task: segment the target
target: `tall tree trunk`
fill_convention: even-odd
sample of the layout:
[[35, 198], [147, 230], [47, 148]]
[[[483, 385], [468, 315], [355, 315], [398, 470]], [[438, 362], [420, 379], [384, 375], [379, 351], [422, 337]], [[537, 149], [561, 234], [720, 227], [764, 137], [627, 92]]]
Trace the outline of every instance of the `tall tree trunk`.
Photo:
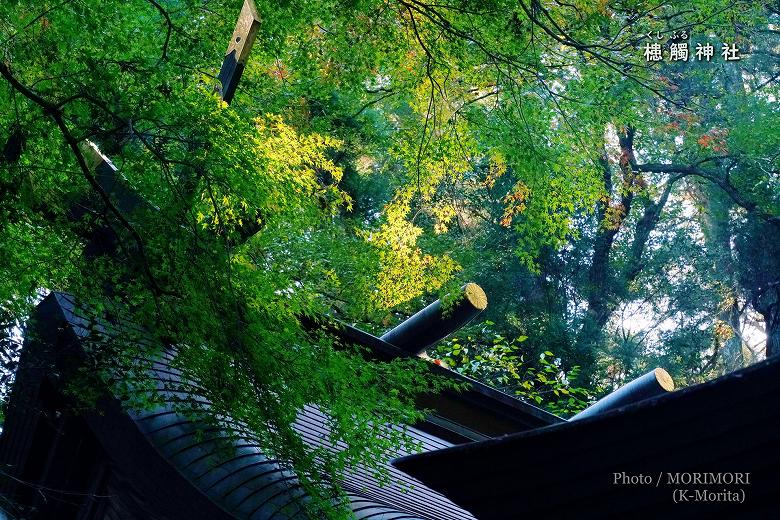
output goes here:
[[616, 307], [615, 298], [615, 277], [610, 271], [610, 256], [615, 239], [631, 209], [634, 198], [637, 175], [633, 167], [636, 163], [633, 151], [634, 128], [627, 127], [622, 130], [619, 136], [619, 142], [621, 150], [620, 165], [622, 180], [619, 192], [620, 198], [617, 205], [612, 203], [612, 172], [606, 153], [601, 154], [600, 161], [603, 173], [605, 196], [598, 204], [596, 215], [598, 222], [598, 228], [594, 243], [594, 250], [589, 269], [586, 293], [587, 309], [575, 346], [575, 362], [581, 366], [581, 377], [585, 379], [590, 378], [595, 367], [595, 352], [603, 337], [603, 330]]
[[780, 354], [780, 279], [764, 289], [753, 299], [753, 304], [757, 311], [764, 317], [767, 340], [766, 341], [766, 356], [768, 357]]
[[718, 274], [723, 284], [722, 302], [717, 313], [718, 319], [732, 328], [732, 335], [725, 341], [722, 355], [726, 371], [732, 371], [743, 367], [745, 363], [742, 352], [741, 315], [739, 304], [742, 295], [739, 286], [732, 245], [733, 234], [729, 220], [729, 213], [733, 206], [731, 200], [716, 186], [710, 183], [689, 181], [689, 192], [702, 207], [700, 218], [705, 243], [710, 255], [714, 269]]
[[605, 151], [600, 158], [600, 163], [602, 168], [605, 197], [598, 203], [596, 214], [598, 228], [594, 242], [593, 253], [589, 267], [586, 294], [587, 309], [582, 326], [577, 337], [575, 347], [574, 362], [582, 368], [581, 377], [586, 380], [590, 377], [593, 371], [595, 358], [594, 349], [601, 337], [601, 332], [609, 317], [609, 313], [607, 302], [610, 294], [609, 285], [609, 256], [618, 228], [607, 226], [607, 217], [611, 209], [610, 203], [612, 188], [612, 171]]

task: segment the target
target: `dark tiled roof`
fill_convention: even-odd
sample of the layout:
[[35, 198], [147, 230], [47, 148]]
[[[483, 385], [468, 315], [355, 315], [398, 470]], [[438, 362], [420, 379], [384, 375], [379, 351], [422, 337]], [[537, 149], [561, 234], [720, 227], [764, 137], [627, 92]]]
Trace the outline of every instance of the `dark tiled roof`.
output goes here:
[[[295, 474], [276, 461], [265, 456], [256, 440], [239, 425], [226, 421], [222, 430], [204, 426], [181, 414], [176, 407], [183, 397], [208, 403], [200, 393], [196, 383], [183, 381], [181, 373], [171, 365], [175, 355], [168, 351], [154, 361], [150, 374], [158, 383], [158, 387], [167, 402], [154, 410], [128, 413], [139, 432], [189, 483], [232, 516], [254, 520], [295, 517], [307, 499]], [[360, 518], [389, 519], [441, 520], [474, 519], [469, 513], [451, 503], [448, 499], [394, 468], [388, 466], [393, 482], [381, 487], [367, 469], [357, 468], [348, 474], [342, 486]], [[313, 446], [326, 444], [329, 433], [326, 416], [313, 406], [308, 406], [299, 416], [296, 426], [304, 441]], [[90, 328], [89, 319], [80, 312], [69, 295], [55, 294], [59, 307], [78, 337], [87, 337]], [[408, 433], [427, 450], [449, 447], [450, 443], [411, 427]], [[233, 454], [226, 459], [218, 446], [229, 433], [238, 437]], [[100, 418], [96, 417], [90, 422], [96, 430], [101, 431]], [[103, 447], [111, 454], [110, 444]]]
[[[482, 520], [521, 518], [701, 518], [710, 513], [709, 518], [776, 518], [780, 510], [777, 492], [780, 481], [780, 403], [780, 356], [711, 381], [588, 418], [489, 440], [403, 457], [392, 464], [447, 496]], [[716, 481], [711, 485], [675, 485], [675, 472], [699, 473], [750, 472], [750, 485], [726, 485]], [[692, 498], [696, 490], [745, 492], [745, 504], [720, 501], [674, 503], [675, 489], [688, 489]], [[650, 485], [614, 484], [615, 474], [650, 476]]]
[[[235, 518], [256, 519], [297, 518], [308, 499], [295, 475], [278, 462], [264, 455], [257, 440], [240, 425], [226, 419], [219, 429], [200, 424], [181, 412], [182, 397], [194, 398], [208, 405], [195, 381], [186, 381], [172, 363], [176, 352], [167, 351], [156, 357], [149, 372], [157, 383], [164, 402], [154, 410], [127, 413], [116, 400], [106, 404], [101, 412], [87, 416], [85, 420], [90, 432], [110, 459], [112, 468], [107, 484], [112, 497], [99, 518], [132, 514], [136, 516], [166, 514], [173, 518]], [[407, 431], [426, 450], [438, 450], [469, 439], [522, 430], [559, 421], [555, 416], [475, 382], [469, 391], [427, 397], [422, 406], [435, 409], [436, 417]], [[471, 520], [473, 516], [444, 496], [389, 465], [391, 482], [381, 487], [368, 469], [359, 467], [350, 471], [341, 484], [357, 518], [376, 520]], [[103, 342], [112, 338], [144, 342], [144, 332], [123, 321], [121, 326], [90, 318], [67, 294], [53, 293], [39, 306], [37, 327], [39, 340], [26, 342], [56, 358], [64, 350], [78, 352], [83, 341], [97, 337]], [[310, 446], [328, 446], [327, 417], [314, 406], [302, 409], [295, 427]], [[339, 337], [345, 341], [355, 341], [366, 346], [381, 360], [398, 355], [394, 346], [354, 328], [340, 325]], [[12, 431], [0, 441], [0, 462], [21, 463], [7, 452], [11, 443], [22, 442], [25, 435], [23, 421], [13, 418], [7, 424]], [[234, 451], [225, 458], [224, 439], [233, 439]], [[464, 378], [432, 364], [432, 370], [450, 377]], [[25, 374], [19, 373], [19, 384], [24, 385]]]

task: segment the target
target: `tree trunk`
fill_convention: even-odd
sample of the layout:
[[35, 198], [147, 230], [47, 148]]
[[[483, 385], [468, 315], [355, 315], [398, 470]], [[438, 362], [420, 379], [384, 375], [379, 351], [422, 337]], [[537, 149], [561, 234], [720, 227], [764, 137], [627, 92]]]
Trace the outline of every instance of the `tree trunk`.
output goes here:
[[[780, 352], [780, 318], [776, 314], [771, 321], [773, 325], [767, 327], [767, 334], [766, 353], [767, 357], [779, 354]], [[769, 325], [770, 321], [766, 315], [764, 317]]]
[[764, 319], [767, 338], [766, 343], [766, 356], [768, 357], [780, 354], [780, 281], [779, 281], [764, 289], [759, 298], [754, 299], [754, 306]]
[[[596, 214], [599, 226], [594, 242], [594, 250], [588, 274], [588, 282], [586, 292], [587, 310], [576, 343], [575, 361], [581, 366], [581, 376], [585, 381], [592, 375], [595, 359], [595, 351], [603, 338], [603, 330], [617, 306], [618, 297], [625, 291], [618, 289], [626, 285], [621, 274], [610, 273], [610, 257], [616, 237], [630, 211], [634, 200], [639, 173], [635, 167], [636, 163], [633, 149], [634, 129], [629, 127], [622, 130], [619, 139], [621, 153], [619, 164], [622, 175], [619, 204], [612, 206], [612, 172], [605, 152], [600, 159], [604, 178], [605, 198], [599, 202]], [[658, 221], [655, 217], [652, 221], [653, 228]]]
[[732, 328], [732, 336], [725, 341], [722, 355], [726, 371], [729, 372], [743, 367], [745, 363], [743, 357], [739, 302], [741, 295], [732, 245], [733, 234], [729, 220], [729, 213], [734, 204], [718, 187], [710, 183], [701, 183], [692, 180], [689, 184], [691, 194], [703, 208], [700, 220], [707, 250], [710, 252], [713, 267], [718, 273], [726, 290], [721, 307], [717, 314], [718, 319]]

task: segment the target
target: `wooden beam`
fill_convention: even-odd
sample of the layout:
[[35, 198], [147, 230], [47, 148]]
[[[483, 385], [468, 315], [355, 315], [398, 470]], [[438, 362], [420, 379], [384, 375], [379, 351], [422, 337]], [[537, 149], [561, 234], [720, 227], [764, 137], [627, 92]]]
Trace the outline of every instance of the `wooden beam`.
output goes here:
[[[259, 24], [259, 15], [253, 0], [245, 0], [223, 62], [218, 78], [221, 82], [220, 95], [225, 102], [230, 103], [233, 97], [255, 39]], [[90, 170], [95, 172], [96, 179], [103, 190], [115, 200], [117, 208], [124, 214], [129, 214], [141, 207], [152, 207], [128, 185], [110, 159], [100, 151], [97, 145], [86, 140], [80, 147], [88, 163]], [[117, 237], [103, 229], [96, 233], [97, 241], [104, 243], [95, 250], [101, 254], [112, 248]], [[84, 210], [79, 202], [70, 212], [69, 216], [75, 219], [82, 218]]]
[[573, 416], [570, 420], [578, 420], [590, 417], [633, 403], [652, 397], [665, 394], [674, 390], [674, 383], [668, 372], [661, 368], [656, 368], [604, 397], [586, 409]]
[[441, 301], [437, 300], [383, 335], [381, 339], [403, 350], [409, 355], [415, 355], [420, 353], [430, 346], [443, 339], [453, 332], [464, 326], [487, 307], [487, 298], [480, 286], [474, 283], [468, 283], [461, 290], [451, 308], [444, 309]]
[[244, 69], [258, 30], [260, 21], [256, 6], [253, 0], [245, 0], [231, 40], [225, 55], [218, 78], [221, 84], [220, 96], [227, 103], [231, 102]]
[[142, 207], [150, 207], [150, 205], [131, 188], [124, 177], [120, 174], [110, 158], [101, 152], [97, 145], [87, 139], [80, 147], [89, 168], [95, 174], [95, 178], [103, 190], [113, 199], [116, 206], [123, 214], [128, 215]]

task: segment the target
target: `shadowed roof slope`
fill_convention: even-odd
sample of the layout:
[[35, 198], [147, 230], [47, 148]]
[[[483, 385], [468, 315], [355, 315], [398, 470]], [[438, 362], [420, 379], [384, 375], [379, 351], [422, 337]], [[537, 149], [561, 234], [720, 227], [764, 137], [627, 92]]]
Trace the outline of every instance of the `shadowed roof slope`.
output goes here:
[[[205, 401], [195, 382], [187, 381], [172, 364], [176, 352], [169, 351], [154, 360], [150, 373], [157, 383], [165, 402], [151, 411], [125, 412], [114, 399], [102, 405], [100, 412], [66, 419], [70, 422], [55, 425], [54, 430], [69, 430], [85, 445], [95, 444], [88, 457], [82, 454], [63, 464], [89, 466], [87, 458], [102, 461], [94, 471], [104, 473], [100, 480], [91, 482], [105, 503], [88, 515], [56, 513], [57, 518], [220, 518], [271, 519], [300, 518], [306, 497], [295, 474], [278, 461], [265, 456], [251, 433], [227, 419], [220, 430], [196, 422], [178, 412], [182, 396]], [[469, 392], [440, 396], [443, 406], [437, 407], [437, 398], [428, 396], [436, 415], [408, 433], [428, 451], [451, 447], [453, 443], [476, 438], [486, 438], [494, 432], [518, 431], [560, 420], [546, 412], [476, 383]], [[358, 519], [382, 520], [470, 520], [475, 517], [452, 501], [393, 467], [388, 468], [394, 482], [381, 487], [368, 470], [360, 467], [352, 469], [341, 484]], [[46, 366], [57, 366], [63, 357], [71, 360], [93, 329], [101, 330], [66, 294], [53, 293], [40, 304], [34, 323], [36, 333], [27, 338], [24, 355], [28, 359], [47, 359]], [[46, 431], [51, 427], [34, 411], [45, 406], [16, 407], [10, 412], [0, 444], [0, 462], [23, 469], [41, 452], [43, 458], [70, 460], [57, 449], [58, 443], [31, 441], [38, 431]], [[295, 426], [307, 444], [328, 445], [327, 418], [314, 406], [302, 410]], [[58, 385], [50, 372], [20, 370], [16, 387], [55, 410], [59, 407], [40, 389], [50, 384]], [[338, 336], [367, 345], [378, 358], [395, 356], [394, 346], [356, 329], [344, 326]], [[236, 434], [235, 451], [227, 457], [221, 456], [227, 428]], [[30, 475], [29, 481], [48, 481], [45, 474], [39, 478]], [[108, 338], [122, 333], [103, 329]], [[71, 482], [73, 492], [84, 491]], [[485, 430], [477, 427], [487, 417]], [[445, 370], [432, 364], [434, 372]], [[44, 468], [52, 465], [39, 460]], [[25, 402], [14, 396], [12, 402]], [[460, 417], [470, 424], [461, 424]], [[451, 377], [461, 377], [447, 371]]]
[[[397, 459], [393, 464], [473, 513], [482, 520], [545, 516], [555, 518], [698, 518], [708, 513], [745, 518], [775, 518], [780, 508], [777, 491], [780, 483], [780, 404], [777, 398], [780, 388], [780, 358], [774, 358], [708, 382], [591, 417], [503, 437]], [[733, 495], [709, 496], [700, 492], [736, 492], [744, 503], [732, 503]], [[724, 481], [749, 472], [749, 484], [738, 485]], [[651, 480], [642, 486], [623, 479], [640, 475]], [[675, 503], [673, 492], [681, 489], [689, 492], [676, 498], [683, 503]], [[699, 473], [700, 486], [695, 483], [693, 473]]]

